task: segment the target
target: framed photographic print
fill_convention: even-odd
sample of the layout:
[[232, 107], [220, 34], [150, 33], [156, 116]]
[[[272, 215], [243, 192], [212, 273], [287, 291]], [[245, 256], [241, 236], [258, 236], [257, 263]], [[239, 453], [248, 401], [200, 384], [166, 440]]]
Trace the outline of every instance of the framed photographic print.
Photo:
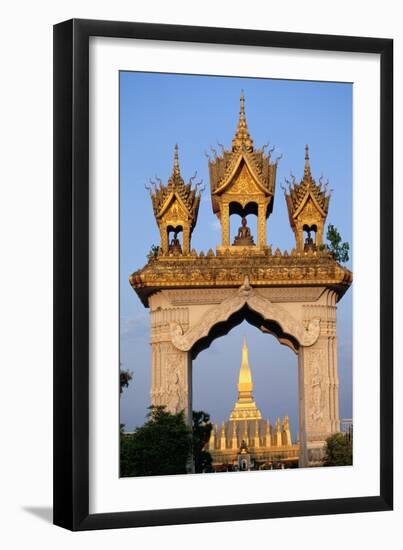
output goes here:
[[54, 26], [54, 522], [62, 527], [79, 530], [388, 510], [393, 507], [393, 289], [393, 130], [393, 43], [390, 39], [316, 35], [72, 19]]

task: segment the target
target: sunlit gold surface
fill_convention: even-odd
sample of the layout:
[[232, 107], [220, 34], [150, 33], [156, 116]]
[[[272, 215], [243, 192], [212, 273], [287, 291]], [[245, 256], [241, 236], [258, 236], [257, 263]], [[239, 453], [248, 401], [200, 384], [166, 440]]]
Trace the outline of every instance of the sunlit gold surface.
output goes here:
[[316, 226], [316, 240], [314, 244], [317, 249], [323, 244], [323, 230], [327, 215], [331, 193], [327, 189], [327, 184], [322, 184], [322, 177], [317, 184], [311, 174], [310, 160], [308, 146], [306, 144], [304, 175], [300, 183], [296, 183], [295, 178], [289, 183], [288, 194], [285, 190], [285, 195], [288, 211], [290, 223], [295, 235], [297, 250], [302, 251], [304, 248], [304, 228]]
[[175, 148], [174, 161], [172, 174], [165, 186], [160, 179], [158, 186], [155, 182], [151, 181], [152, 187], [148, 187], [152, 201], [153, 209], [156, 220], [159, 227], [161, 240], [160, 249], [163, 254], [168, 254], [170, 251], [170, 244], [168, 235], [169, 231], [177, 231], [182, 233], [183, 237], [182, 247], [178, 246], [171, 247], [175, 253], [182, 249], [184, 254], [188, 254], [190, 250], [191, 235], [196, 223], [200, 201], [200, 194], [197, 189], [200, 183], [193, 186], [194, 177], [191, 178], [188, 184], [185, 183], [180, 173], [179, 159], [178, 154], [178, 147], [176, 144]]
[[299, 444], [292, 441], [288, 416], [284, 416], [282, 423], [278, 417], [274, 425], [262, 418], [261, 412], [258, 408], [253, 397], [253, 383], [246, 342], [244, 338], [242, 349], [242, 358], [238, 381], [238, 398], [227, 422], [223, 422], [220, 429], [216, 424], [213, 429], [207, 446], [213, 460], [213, 465], [217, 470], [223, 465], [236, 465], [238, 454], [248, 451], [253, 461], [258, 462], [260, 466], [267, 465], [273, 462], [297, 462], [299, 457]]
[[130, 283], [146, 306], [148, 302], [148, 296], [157, 290], [180, 288], [236, 288], [241, 285], [247, 275], [252, 286], [259, 287], [298, 286], [296, 287], [325, 286], [335, 290], [340, 298], [352, 283], [352, 273], [346, 268], [337, 263], [327, 251], [317, 251], [308, 253], [292, 251], [282, 253], [278, 250], [273, 254], [269, 247], [261, 251], [251, 246], [249, 247], [234, 247], [230, 250], [217, 250], [217, 255], [210, 249], [207, 254], [193, 252], [187, 256], [157, 256], [149, 261], [145, 266], [130, 276]]

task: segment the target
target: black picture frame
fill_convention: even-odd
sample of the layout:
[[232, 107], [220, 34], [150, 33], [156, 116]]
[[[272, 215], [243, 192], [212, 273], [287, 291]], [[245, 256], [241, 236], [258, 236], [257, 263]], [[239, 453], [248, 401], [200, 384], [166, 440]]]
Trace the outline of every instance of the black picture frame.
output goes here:
[[[72, 530], [84, 530], [255, 519], [391, 510], [393, 506], [393, 39], [321, 35], [265, 31], [73, 19], [54, 26], [54, 524]], [[380, 54], [381, 117], [380, 128], [380, 213], [381, 217], [380, 302], [380, 494], [367, 497], [218, 506], [93, 514], [89, 512], [89, 205], [89, 39], [93, 36], [318, 50]]]

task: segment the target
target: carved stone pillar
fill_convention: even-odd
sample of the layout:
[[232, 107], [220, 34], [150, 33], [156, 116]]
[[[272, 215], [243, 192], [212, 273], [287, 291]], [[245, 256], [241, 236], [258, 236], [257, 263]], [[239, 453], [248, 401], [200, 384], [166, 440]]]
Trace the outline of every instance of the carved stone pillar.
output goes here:
[[229, 208], [229, 204], [225, 202], [223, 202], [221, 208], [221, 217], [220, 222], [221, 220], [222, 236], [222, 246], [230, 246], [230, 229]]
[[152, 343], [152, 370], [151, 393], [151, 401], [153, 405], [164, 405], [169, 412], [173, 413], [177, 413], [183, 410], [189, 423], [191, 422], [192, 398], [191, 363], [190, 353], [178, 350], [169, 342]]
[[339, 430], [338, 392], [337, 359], [335, 343], [335, 337], [330, 335], [321, 335], [317, 342], [311, 347], [301, 347], [298, 354], [299, 386], [299, 405], [300, 439], [301, 450], [300, 457], [300, 467], [308, 466], [320, 463], [323, 458], [326, 438]]
[[181, 323], [183, 327], [188, 327], [188, 317], [189, 313], [187, 308], [169, 308], [159, 307], [157, 299], [151, 314], [151, 343], [152, 361], [151, 384], [151, 404], [156, 405], [165, 405], [168, 411], [176, 413], [184, 409], [187, 420], [191, 423], [192, 399], [192, 373], [190, 352], [177, 349], [171, 342], [170, 323], [174, 321]]
[[257, 222], [258, 230], [258, 246], [263, 248], [266, 244], [266, 204], [264, 203], [259, 203], [258, 206], [258, 224]]

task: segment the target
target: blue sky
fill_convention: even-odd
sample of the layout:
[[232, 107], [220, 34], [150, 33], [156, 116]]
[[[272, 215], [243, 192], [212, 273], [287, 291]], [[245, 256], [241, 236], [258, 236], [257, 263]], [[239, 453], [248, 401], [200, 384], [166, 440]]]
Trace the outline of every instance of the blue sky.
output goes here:
[[[309, 143], [312, 173], [316, 180], [323, 174], [333, 192], [327, 222], [335, 225], [352, 249], [352, 84], [127, 72], [120, 73], [120, 300], [121, 316], [120, 359], [123, 367], [133, 371], [134, 379], [121, 398], [121, 420], [129, 431], [143, 423], [149, 404], [150, 375], [149, 312], [142, 304], [128, 282], [129, 274], [146, 264], [146, 256], [152, 244], [159, 244], [159, 232], [154, 218], [149, 195], [144, 186], [156, 175], [166, 182], [172, 170], [174, 145], [178, 142], [181, 173], [186, 181], [196, 172], [206, 185], [192, 242], [193, 249], [206, 251], [220, 243], [220, 229], [211, 207], [206, 153], [219, 142], [229, 148], [238, 120], [240, 92], [244, 89], [247, 123], [256, 147], [269, 143], [277, 146], [273, 156], [283, 155], [278, 167], [274, 210], [267, 223], [267, 242], [277, 248], [291, 250], [294, 245], [294, 237], [290, 227], [283, 193], [279, 185], [291, 172], [300, 180], [303, 175], [305, 144]], [[236, 386], [241, 357], [242, 337], [246, 335], [255, 387], [255, 397], [264, 417], [274, 420], [278, 416], [289, 415], [294, 439], [298, 429], [297, 358], [287, 347], [281, 346], [274, 337], [266, 335], [244, 322], [224, 337], [218, 339], [195, 359], [193, 373], [193, 409], [209, 411], [214, 422], [220, 423], [228, 418], [236, 397]], [[338, 305], [338, 339], [340, 390], [340, 412], [342, 417], [352, 417], [352, 292], [351, 288]], [[231, 216], [231, 236], [240, 225], [240, 217]], [[249, 215], [248, 222], [256, 238], [254, 218]]]

